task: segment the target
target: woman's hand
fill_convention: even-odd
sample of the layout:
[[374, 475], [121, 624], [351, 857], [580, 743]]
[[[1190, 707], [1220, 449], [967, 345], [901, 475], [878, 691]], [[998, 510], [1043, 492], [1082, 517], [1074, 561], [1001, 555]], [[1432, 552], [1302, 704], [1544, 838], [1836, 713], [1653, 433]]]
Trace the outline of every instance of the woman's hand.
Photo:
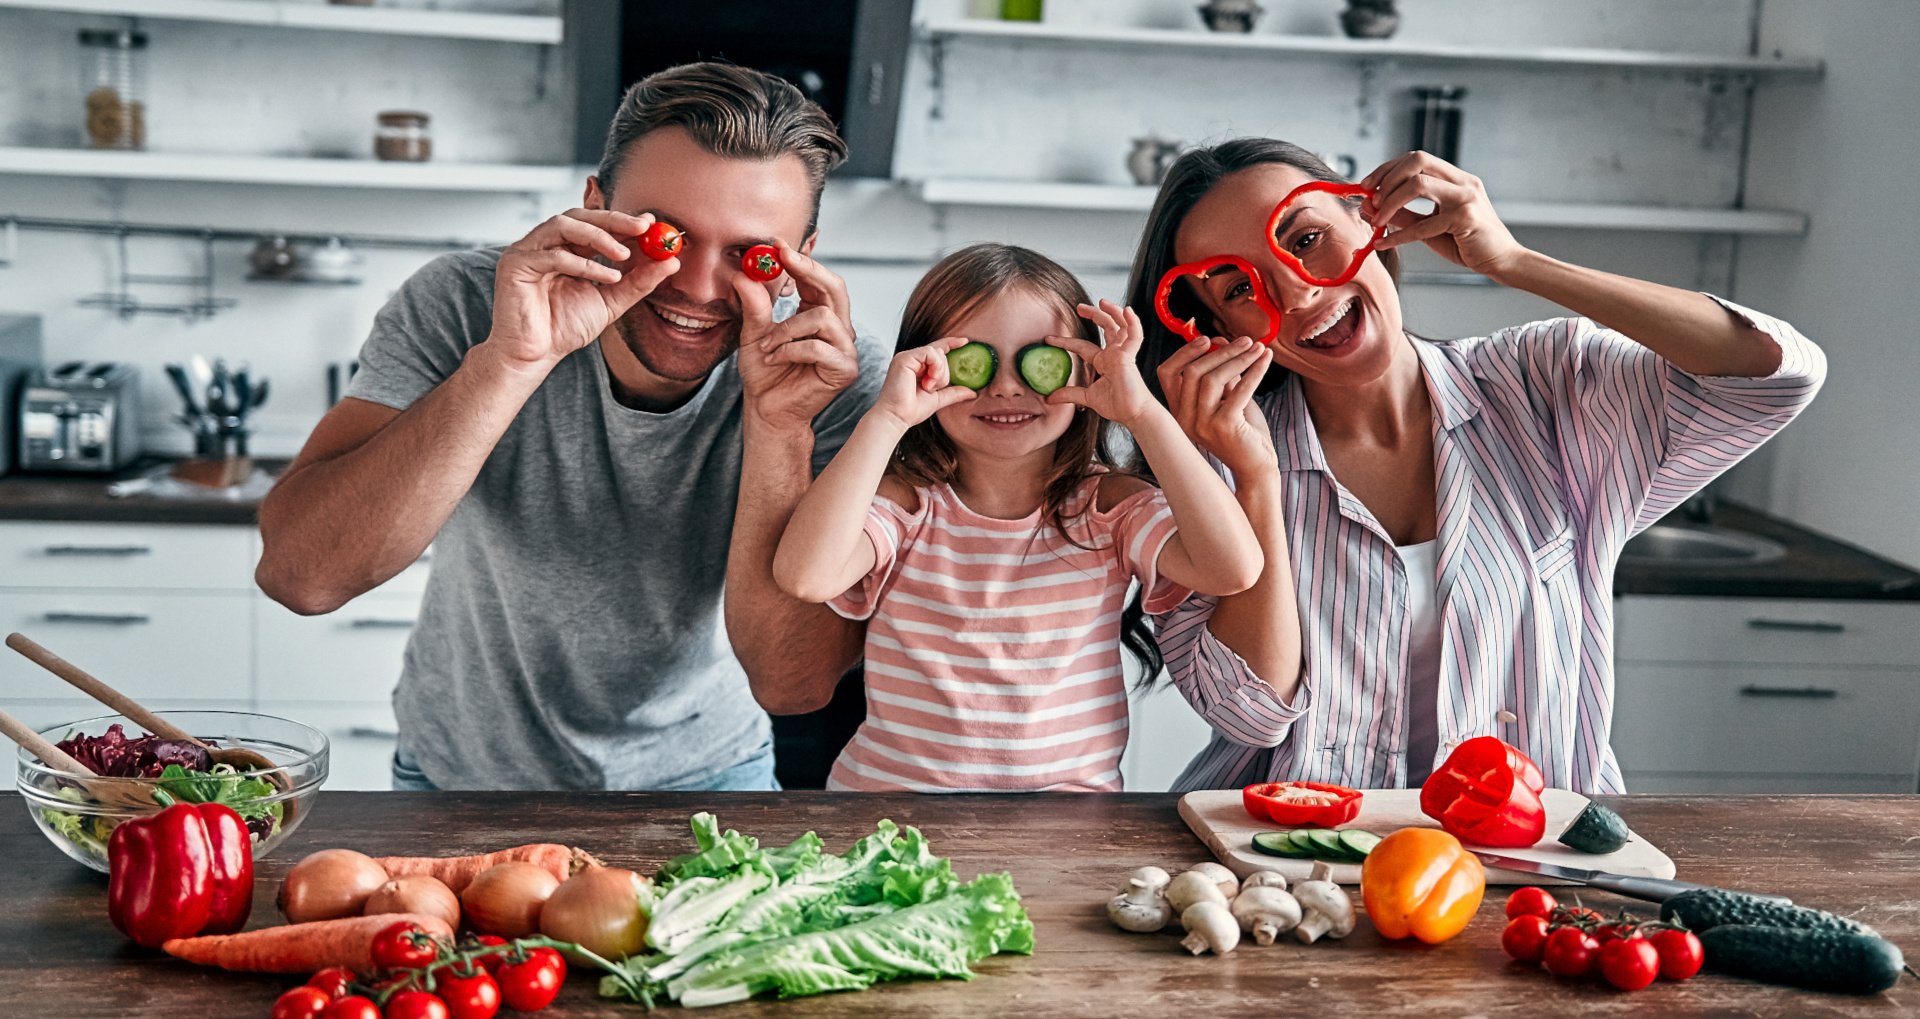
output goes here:
[[1069, 403], [1089, 408], [1106, 419], [1126, 426], [1157, 407], [1135, 363], [1145, 335], [1140, 320], [1132, 310], [1103, 299], [1098, 306], [1080, 305], [1076, 311], [1101, 329], [1104, 343], [1099, 347], [1079, 337], [1049, 336], [1047, 342], [1078, 356], [1081, 362], [1081, 386], [1063, 386], [1047, 397], [1048, 404]]
[[1202, 338], [1189, 342], [1161, 363], [1156, 373], [1172, 414], [1190, 440], [1222, 462], [1240, 479], [1275, 466], [1277, 459], [1269, 427], [1252, 398], [1274, 358], [1270, 346], [1242, 337], [1230, 343]]
[[966, 337], [946, 337], [929, 344], [895, 355], [871, 413], [888, 417], [902, 430], [926, 420], [945, 407], [977, 398], [977, 392], [962, 386], [951, 384], [947, 353], [970, 342]]
[[[1375, 228], [1385, 222], [1394, 228], [1376, 246], [1385, 249], [1420, 240], [1447, 260], [1495, 279], [1527, 253], [1497, 216], [1480, 179], [1431, 154], [1416, 150], [1381, 165], [1359, 182], [1377, 192], [1363, 201], [1362, 212]], [[1409, 211], [1404, 206], [1418, 198], [1430, 199], [1436, 208], [1425, 216]]]

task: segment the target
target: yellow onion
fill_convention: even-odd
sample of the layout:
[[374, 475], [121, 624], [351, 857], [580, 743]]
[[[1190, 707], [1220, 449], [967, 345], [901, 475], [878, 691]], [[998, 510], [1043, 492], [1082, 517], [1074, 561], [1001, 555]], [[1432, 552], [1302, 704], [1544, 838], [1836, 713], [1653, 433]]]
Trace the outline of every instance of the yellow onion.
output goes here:
[[561, 882], [552, 872], [536, 864], [515, 861], [498, 864], [478, 873], [459, 896], [469, 924], [476, 931], [512, 939], [529, 936], [538, 931], [542, 907]]
[[310, 854], [293, 867], [283, 882], [277, 900], [278, 907], [291, 924], [361, 915], [367, 901], [390, 878], [384, 868], [372, 857], [347, 849], [327, 849]]
[[443, 881], [429, 875], [405, 875], [386, 882], [368, 898], [363, 915], [394, 913], [410, 913], [430, 915], [445, 921], [449, 929], [458, 929], [460, 913], [460, 901]]
[[639, 905], [644, 879], [633, 871], [590, 865], [559, 885], [545, 903], [540, 914], [540, 932], [550, 938], [574, 943], [604, 958], [616, 961], [640, 953], [648, 923]]

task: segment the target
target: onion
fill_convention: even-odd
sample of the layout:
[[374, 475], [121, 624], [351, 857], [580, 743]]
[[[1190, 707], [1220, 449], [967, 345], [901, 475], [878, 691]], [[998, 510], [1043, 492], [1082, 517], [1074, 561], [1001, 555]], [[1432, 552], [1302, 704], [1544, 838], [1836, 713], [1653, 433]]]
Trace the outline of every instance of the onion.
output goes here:
[[369, 897], [363, 911], [365, 915], [393, 913], [414, 913], [435, 916], [445, 921], [449, 929], [458, 929], [460, 910], [459, 900], [443, 881], [429, 875], [405, 875], [386, 882]]
[[515, 861], [498, 864], [479, 873], [465, 888], [460, 898], [470, 926], [476, 931], [512, 939], [529, 936], [537, 932], [543, 905], [561, 883], [551, 871], [532, 863]]
[[282, 883], [277, 902], [279, 908], [291, 924], [361, 915], [368, 898], [390, 879], [385, 869], [371, 857], [347, 849], [327, 849], [310, 854], [294, 866]]
[[[540, 933], [557, 940], [572, 942], [608, 960], [620, 960], [641, 952], [648, 922], [639, 905], [644, 879], [633, 871], [590, 865], [558, 886], [540, 912]], [[575, 959], [584, 966], [586, 959]]]

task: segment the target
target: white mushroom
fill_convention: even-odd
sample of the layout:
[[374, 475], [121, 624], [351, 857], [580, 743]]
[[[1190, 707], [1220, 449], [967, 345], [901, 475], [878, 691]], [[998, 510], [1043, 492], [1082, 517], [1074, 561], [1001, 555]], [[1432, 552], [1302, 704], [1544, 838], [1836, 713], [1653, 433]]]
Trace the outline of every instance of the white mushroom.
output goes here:
[[1277, 870], [1261, 869], [1253, 872], [1242, 882], [1241, 889], [1242, 893], [1254, 887], [1273, 887], [1284, 891], [1288, 889], [1289, 883], [1283, 874]]
[[1219, 902], [1207, 900], [1195, 903], [1181, 913], [1182, 926], [1189, 932], [1180, 944], [1196, 956], [1210, 950], [1219, 956], [1231, 952], [1239, 943], [1240, 929], [1226, 906]]
[[1129, 887], [1108, 901], [1109, 917], [1123, 929], [1136, 932], [1158, 931], [1167, 925], [1173, 914], [1165, 896], [1165, 890], [1170, 880], [1167, 872], [1160, 868], [1150, 866], [1137, 869], [1129, 879]]
[[1262, 946], [1271, 945], [1278, 935], [1296, 928], [1303, 918], [1303, 911], [1299, 902], [1285, 890], [1267, 885], [1256, 885], [1242, 890], [1232, 903], [1231, 913], [1242, 930], [1252, 934], [1256, 943]]
[[1202, 901], [1211, 901], [1224, 907], [1227, 901], [1218, 884], [1206, 875], [1197, 871], [1187, 871], [1173, 877], [1164, 892], [1172, 910], [1182, 916], [1191, 905]]
[[1296, 937], [1303, 943], [1311, 944], [1323, 935], [1339, 939], [1352, 932], [1355, 924], [1355, 915], [1351, 899], [1339, 886], [1330, 881], [1330, 867], [1324, 861], [1316, 862], [1309, 879], [1296, 884], [1292, 893], [1304, 911], [1304, 918], [1294, 930]]
[[1239, 892], [1240, 882], [1233, 872], [1219, 863], [1209, 862], [1195, 865], [1189, 871], [1204, 875], [1217, 884], [1224, 899], [1230, 902]]

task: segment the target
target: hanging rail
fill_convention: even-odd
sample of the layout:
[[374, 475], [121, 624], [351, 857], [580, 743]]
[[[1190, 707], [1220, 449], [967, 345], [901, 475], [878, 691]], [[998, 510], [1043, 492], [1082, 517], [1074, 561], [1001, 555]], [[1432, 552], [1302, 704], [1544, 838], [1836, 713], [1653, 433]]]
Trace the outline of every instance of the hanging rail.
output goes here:
[[264, 237], [283, 237], [292, 242], [322, 243], [337, 238], [344, 244], [355, 247], [417, 250], [468, 249], [487, 246], [491, 242], [453, 238], [422, 238], [325, 232], [286, 231], [268, 228], [242, 230], [159, 224], [142, 224], [103, 220], [65, 219], [23, 216], [0, 212], [0, 238], [16, 230], [117, 235], [167, 236], [216, 241], [256, 241]]

